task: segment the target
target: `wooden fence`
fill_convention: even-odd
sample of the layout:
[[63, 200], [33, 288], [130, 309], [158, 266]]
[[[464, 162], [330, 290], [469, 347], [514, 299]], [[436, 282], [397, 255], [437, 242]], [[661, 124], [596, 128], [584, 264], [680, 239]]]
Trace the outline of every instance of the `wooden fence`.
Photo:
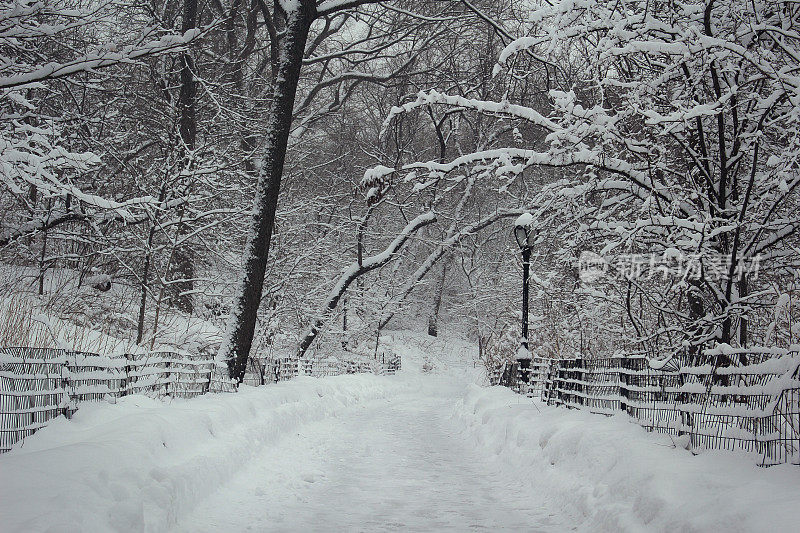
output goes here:
[[[226, 367], [206, 357], [198, 357], [172, 352], [157, 352], [133, 355], [108, 356], [71, 350], [21, 347], [0, 349], [0, 454], [10, 450], [12, 446], [46, 425], [48, 421], [62, 415], [70, 418], [82, 402], [113, 400], [131, 394], [146, 394], [167, 397], [191, 398], [208, 392], [231, 392], [236, 390], [236, 384], [228, 378]], [[270, 360], [271, 382], [289, 379], [300, 374], [318, 377], [351, 373], [373, 372], [380, 374], [394, 374], [400, 367], [400, 356], [380, 354], [371, 357], [348, 354], [349, 359], [299, 360], [295, 358]], [[244, 383], [256, 385], [264, 382], [263, 376], [249, 374]]]
[[366, 355], [347, 352], [338, 357], [332, 356], [320, 359], [299, 359], [292, 357], [280, 357], [262, 362], [259, 366], [263, 371], [263, 376], [258, 376], [253, 373], [245, 377], [245, 384], [256, 385], [267, 383], [284, 381], [300, 375], [319, 377], [332, 376], [345, 374], [366, 373], [393, 375], [401, 368], [401, 356], [392, 353], [380, 352], [376, 354]]
[[234, 391], [236, 385], [227, 378], [227, 370], [211, 360], [172, 352], [157, 352], [139, 355], [101, 356], [97, 354], [58, 349], [20, 347], [0, 349], [0, 453], [8, 451], [13, 445], [47, 424], [50, 419], [63, 415], [70, 417], [81, 402], [111, 400], [130, 394], [147, 393], [162, 396], [187, 398], [210, 392]]
[[607, 415], [624, 412], [648, 430], [669, 434], [684, 439], [689, 449], [697, 451], [707, 449], [744, 450], [758, 454], [763, 465], [787, 463], [800, 464], [800, 353], [780, 350], [746, 351], [727, 349], [706, 350], [701, 364], [687, 356], [675, 358], [665, 364], [653, 362], [641, 355], [595, 359], [532, 359], [530, 379], [526, 380], [516, 363], [509, 363], [489, 376], [495, 383], [509, 386], [522, 393], [540, 397], [549, 404], [584, 409]]

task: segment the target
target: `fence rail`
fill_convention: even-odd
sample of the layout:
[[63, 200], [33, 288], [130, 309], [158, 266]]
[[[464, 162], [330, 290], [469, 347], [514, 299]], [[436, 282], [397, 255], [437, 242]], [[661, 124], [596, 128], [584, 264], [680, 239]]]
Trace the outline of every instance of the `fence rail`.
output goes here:
[[800, 352], [775, 350], [750, 352], [718, 348], [706, 351], [701, 363], [687, 356], [673, 358], [669, 363], [653, 362], [641, 355], [600, 359], [532, 359], [529, 370], [519, 368], [518, 363], [508, 363], [494, 371], [490, 377], [494, 384], [501, 384], [532, 396], [539, 396], [549, 404], [584, 409], [606, 415], [624, 412], [647, 429], [687, 439], [687, 447], [696, 451], [707, 449], [743, 450], [760, 455], [762, 466], [784, 463], [800, 464]]

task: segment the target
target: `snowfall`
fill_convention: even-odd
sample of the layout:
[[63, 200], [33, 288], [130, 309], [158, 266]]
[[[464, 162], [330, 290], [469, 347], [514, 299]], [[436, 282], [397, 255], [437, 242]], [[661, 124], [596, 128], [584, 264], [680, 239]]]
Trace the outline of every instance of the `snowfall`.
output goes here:
[[667, 436], [649, 433], [624, 417], [608, 417], [548, 406], [502, 388], [482, 386], [481, 372], [458, 342], [426, 343], [398, 336], [395, 348], [403, 357], [404, 370], [394, 376], [353, 375], [318, 379], [302, 377], [284, 383], [185, 400], [161, 400], [134, 395], [112, 403], [84, 404], [71, 420], [57, 419], [0, 459], [0, 532], [205, 531], [463, 531], [484, 530], [549, 531], [795, 531], [800, 519], [800, 478], [796, 466], [757, 467], [753, 456], [728, 452], [691, 454]]

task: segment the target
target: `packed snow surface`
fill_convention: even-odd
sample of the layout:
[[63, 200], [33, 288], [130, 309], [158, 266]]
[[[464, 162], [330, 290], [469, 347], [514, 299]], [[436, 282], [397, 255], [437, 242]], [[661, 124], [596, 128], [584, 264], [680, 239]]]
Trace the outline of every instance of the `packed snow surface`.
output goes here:
[[72, 421], [58, 419], [0, 459], [0, 531], [462, 531], [485, 530], [548, 531], [791, 531], [800, 520], [800, 478], [794, 465], [759, 469], [751, 456], [717, 452], [694, 456], [665, 436], [649, 433], [623, 417], [608, 417], [550, 407], [500, 388], [487, 388], [468, 383], [475, 374], [471, 364], [456, 373], [452, 364], [461, 349], [450, 352], [450, 358], [411, 357], [412, 342], [401, 339], [410, 356], [404, 359], [405, 372], [393, 377], [362, 375], [319, 379], [301, 378], [286, 383], [187, 400], [161, 401], [139, 396], [126, 397], [115, 404], [83, 405]]
[[246, 469], [184, 519], [174, 530], [182, 532], [243, 531], [440, 531], [492, 530], [499, 526], [511, 529], [530, 531], [556, 525], [555, 518], [533, 498], [498, 472], [489, 453], [470, 444], [458, 423], [450, 417], [455, 391], [451, 383], [431, 381], [420, 388], [358, 405], [334, 420], [310, 424], [286, 437], [280, 445], [255, 456]]

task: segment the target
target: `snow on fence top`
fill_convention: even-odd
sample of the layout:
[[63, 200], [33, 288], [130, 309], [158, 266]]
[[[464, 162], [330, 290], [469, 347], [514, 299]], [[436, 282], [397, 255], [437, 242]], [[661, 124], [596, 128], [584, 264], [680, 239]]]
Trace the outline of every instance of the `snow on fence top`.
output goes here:
[[619, 356], [602, 359], [533, 359], [529, 369], [520, 369], [515, 362], [492, 374], [493, 383], [509, 386], [521, 392], [539, 395], [550, 404], [587, 409], [595, 413], [610, 414], [624, 412], [648, 430], [674, 435], [691, 450], [715, 449], [744, 450], [759, 455], [762, 466], [784, 463], [800, 464], [800, 350], [738, 349], [723, 346], [704, 351], [701, 357], [684, 355], [667, 362], [653, 361], [641, 355], [627, 357]]

